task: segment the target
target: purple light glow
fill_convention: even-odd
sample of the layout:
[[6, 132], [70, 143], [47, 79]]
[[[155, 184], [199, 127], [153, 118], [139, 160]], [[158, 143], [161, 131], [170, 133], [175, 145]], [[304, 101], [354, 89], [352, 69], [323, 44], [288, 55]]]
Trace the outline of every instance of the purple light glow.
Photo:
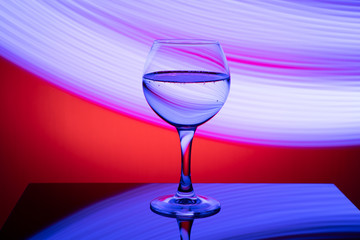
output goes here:
[[147, 104], [143, 95], [141, 84], [144, 61], [154, 39], [183, 38], [214, 39], [220, 42], [228, 59], [232, 78], [231, 90], [227, 102], [216, 117], [198, 129], [198, 134], [225, 140], [263, 144], [295, 146], [343, 146], [360, 144], [360, 21], [360, 4], [356, 1], [303, 1], [258, 1], [244, 2], [228, 1], [221, 4], [215, 1], [192, 3], [157, 1], [146, 2], [106, 1], [17, 1], [2, 1], [0, 9], [0, 50], [2, 56], [62, 88], [127, 115], [156, 124], [169, 127], [154, 114]]
[[[192, 232], [192, 239], [357, 239], [360, 235], [360, 212], [334, 185], [330, 184], [197, 184], [196, 189], [205, 194], [213, 196], [221, 202], [222, 210], [217, 214], [208, 218], [195, 220]], [[58, 222], [35, 235], [31, 239], [167, 239], [176, 239], [179, 235], [175, 219], [158, 216], [150, 211], [149, 204], [151, 199], [164, 193], [172, 193], [176, 188], [176, 184], [148, 184], [102, 201], [88, 207]]]

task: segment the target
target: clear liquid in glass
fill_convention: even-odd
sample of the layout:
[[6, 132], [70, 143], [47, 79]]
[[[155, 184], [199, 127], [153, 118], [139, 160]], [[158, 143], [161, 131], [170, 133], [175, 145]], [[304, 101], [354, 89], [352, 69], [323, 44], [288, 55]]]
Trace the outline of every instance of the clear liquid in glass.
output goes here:
[[163, 119], [175, 127], [187, 126], [186, 127], [198, 126], [207, 121], [211, 118], [221, 109], [225, 102], [229, 91], [230, 83], [230, 79], [229, 75], [223, 73], [194, 71], [163, 71], [161, 72], [148, 73], [143, 76], [143, 84], [144, 94], [148, 103], [155, 112]]

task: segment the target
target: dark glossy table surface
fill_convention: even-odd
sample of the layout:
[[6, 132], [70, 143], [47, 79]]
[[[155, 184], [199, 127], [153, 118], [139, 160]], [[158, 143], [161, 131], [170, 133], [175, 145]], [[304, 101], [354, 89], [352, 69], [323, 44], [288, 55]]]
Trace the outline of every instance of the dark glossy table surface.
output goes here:
[[[149, 210], [149, 202], [157, 196], [174, 193], [177, 188], [177, 184], [131, 184], [95, 183], [73, 184], [69, 183], [59, 184], [42, 184], [29, 184], [1, 231], [2, 239], [154, 239], [179, 239], [179, 232], [176, 219], [158, 216]], [[202, 195], [207, 195], [215, 198], [221, 202], [222, 207], [220, 213], [207, 218], [194, 220], [190, 239], [360, 239], [360, 212], [341, 192], [335, 185], [331, 184], [194, 184], [195, 191]]]

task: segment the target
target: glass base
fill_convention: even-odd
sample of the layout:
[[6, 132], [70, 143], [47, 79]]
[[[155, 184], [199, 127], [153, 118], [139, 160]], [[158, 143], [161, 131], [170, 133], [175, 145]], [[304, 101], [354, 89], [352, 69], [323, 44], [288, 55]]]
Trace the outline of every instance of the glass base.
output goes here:
[[151, 201], [150, 206], [151, 210], [156, 213], [163, 216], [177, 218], [202, 218], [206, 217], [211, 216], [219, 212], [221, 207], [219, 201], [212, 198], [198, 195], [192, 198], [182, 198], [172, 195], [167, 195], [165, 196], [158, 197]]

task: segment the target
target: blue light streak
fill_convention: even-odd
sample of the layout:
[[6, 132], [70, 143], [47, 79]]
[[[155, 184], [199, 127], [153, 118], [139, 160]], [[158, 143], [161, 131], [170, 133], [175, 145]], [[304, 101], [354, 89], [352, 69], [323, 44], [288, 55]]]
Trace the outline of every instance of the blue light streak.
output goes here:
[[228, 59], [232, 77], [232, 87], [227, 103], [215, 118], [199, 128], [198, 134], [228, 141], [287, 146], [343, 146], [360, 144], [360, 21], [360, 5], [358, 1], [227, 1], [220, 4], [214, 1], [184, 3], [163, 1], [137, 2], [103, 0], [103, 1], [0, 1], [0, 52], [3, 57], [65, 89], [124, 114], [169, 128], [147, 106], [141, 87], [141, 78], [145, 59], [153, 40], [171, 38], [195, 38], [219, 40]]

